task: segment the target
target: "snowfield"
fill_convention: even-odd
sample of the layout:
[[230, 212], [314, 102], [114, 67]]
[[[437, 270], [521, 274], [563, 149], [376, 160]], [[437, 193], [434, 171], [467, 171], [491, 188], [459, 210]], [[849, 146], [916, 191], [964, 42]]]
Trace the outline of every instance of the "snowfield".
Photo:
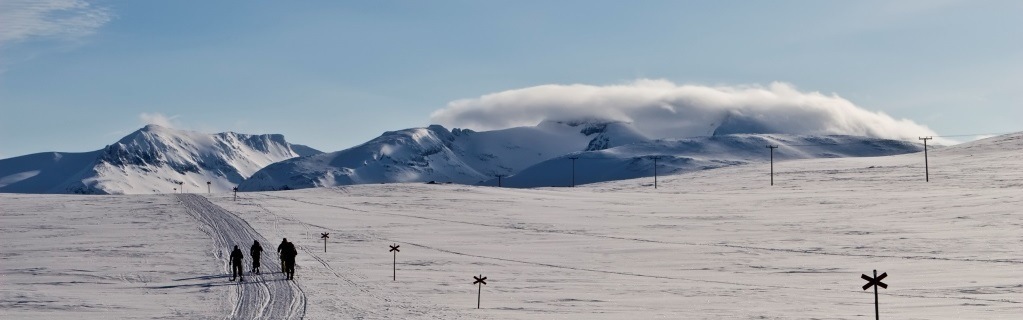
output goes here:
[[[375, 184], [278, 192], [240, 193], [236, 202], [230, 194], [95, 196], [0, 194], [0, 243], [0, 319], [218, 318], [399, 319], [872, 319], [874, 292], [862, 290], [861, 274], [888, 272], [879, 299], [883, 319], [1019, 319], [1023, 305], [1023, 207], [1023, 134], [1014, 134], [930, 151], [931, 182], [924, 183], [923, 153], [884, 157], [777, 161], [774, 187], [769, 186], [768, 165], [760, 163], [660, 177], [657, 190], [648, 178], [584, 185], [574, 188], [515, 189], [441, 184]], [[226, 254], [233, 241], [245, 248], [256, 238], [271, 252], [284, 236], [299, 245], [297, 280], [288, 283], [279, 272], [248, 278], [243, 285], [228, 281]], [[482, 309], [476, 310], [477, 289], [471, 276], [489, 277], [482, 289]], [[402, 245], [397, 257], [397, 281], [392, 281], [391, 244]], [[264, 268], [276, 264], [275, 252], [263, 257]], [[319, 233], [330, 232], [326, 253]]]

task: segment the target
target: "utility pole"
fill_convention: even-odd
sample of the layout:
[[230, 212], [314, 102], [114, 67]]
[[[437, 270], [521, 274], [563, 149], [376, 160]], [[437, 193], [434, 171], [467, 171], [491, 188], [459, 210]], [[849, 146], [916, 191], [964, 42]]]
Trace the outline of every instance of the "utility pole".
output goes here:
[[660, 157], [659, 156], [655, 156], [653, 157], [654, 163], [654, 188], [657, 189], [658, 182], [657, 177], [657, 162]]
[[773, 165], [773, 158], [774, 150], [778, 148], [778, 146], [775, 146], [769, 145], [766, 147], [770, 149], [770, 157], [771, 165], [770, 163], [771, 170], [770, 174], [771, 186], [773, 186], [773, 172], [774, 174]]
[[498, 178], [498, 187], [502, 187], [502, 178], [505, 176], [503, 175], [502, 175], [499, 174], [495, 176]]
[[576, 160], [580, 157], [576, 156], [573, 156], [568, 158], [572, 160], [572, 181], [571, 186], [574, 187], [575, 187], [575, 160]]
[[925, 165], [925, 181], [929, 183], [929, 173], [928, 154], [927, 141], [933, 139], [933, 137], [921, 137], [918, 139], [924, 141]]

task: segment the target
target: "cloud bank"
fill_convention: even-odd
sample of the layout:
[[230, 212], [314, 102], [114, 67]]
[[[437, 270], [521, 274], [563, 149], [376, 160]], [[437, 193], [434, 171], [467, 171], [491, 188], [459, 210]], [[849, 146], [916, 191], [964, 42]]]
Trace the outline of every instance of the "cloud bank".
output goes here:
[[83, 0], [0, 0], [0, 46], [11, 43], [38, 37], [46, 37], [72, 39], [89, 35], [112, 19], [112, 14], [106, 8], [96, 7]]
[[680, 85], [664, 80], [644, 79], [622, 85], [599, 86], [578, 84], [570, 85], [544, 85], [489, 94], [477, 98], [454, 101], [431, 115], [432, 122], [448, 126], [487, 130], [534, 125], [545, 120], [601, 119], [633, 123], [643, 133], [655, 138], [671, 138], [711, 135], [715, 133], [775, 133], [823, 135], [828, 134], [852, 135], [916, 141], [919, 136], [937, 135], [931, 130], [908, 119], [895, 119], [883, 113], [866, 110], [834, 94], [827, 95], [816, 92], [802, 92], [789, 84], [776, 82], [766, 86], [718, 86]]

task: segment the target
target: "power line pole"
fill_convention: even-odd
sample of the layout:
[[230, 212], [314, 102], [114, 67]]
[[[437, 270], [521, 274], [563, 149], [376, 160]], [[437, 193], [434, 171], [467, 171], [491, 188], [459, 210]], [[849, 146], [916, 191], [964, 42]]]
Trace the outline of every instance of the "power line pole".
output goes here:
[[572, 181], [571, 186], [574, 187], [575, 187], [575, 160], [576, 160], [580, 157], [574, 156], [568, 158], [572, 160]]
[[919, 139], [923, 141], [924, 141], [925, 165], [925, 181], [929, 183], [929, 171], [928, 154], [927, 141], [933, 139], [933, 137], [920, 137]]
[[657, 189], [658, 182], [657, 177], [657, 162], [660, 157], [659, 156], [655, 156], [653, 157], [654, 163], [654, 188]]
[[766, 147], [770, 149], [770, 163], [771, 161], [770, 167], [771, 169], [770, 174], [771, 186], [773, 186], [773, 175], [774, 171], [773, 164], [773, 158], [774, 150], [778, 148], [778, 146], [775, 146], [769, 145]]

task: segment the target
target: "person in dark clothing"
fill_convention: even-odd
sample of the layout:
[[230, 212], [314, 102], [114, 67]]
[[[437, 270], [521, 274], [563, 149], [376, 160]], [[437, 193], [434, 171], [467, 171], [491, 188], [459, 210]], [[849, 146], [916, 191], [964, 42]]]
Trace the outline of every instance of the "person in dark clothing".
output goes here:
[[252, 272], [258, 274], [260, 273], [260, 259], [263, 249], [258, 241], [259, 240], [254, 240], [254, 242], [250, 249], [250, 255], [252, 258]]
[[234, 281], [235, 277], [239, 277], [239, 281], [243, 281], [242, 274], [243, 269], [242, 265], [243, 253], [236, 244], [233, 250], [230, 255], [230, 262], [232, 270], [232, 276], [231, 281]]
[[288, 280], [294, 280], [295, 264], [295, 258], [298, 252], [294, 244], [290, 242], [287, 242], [282, 249], [281, 255], [285, 265], [285, 269], [283, 270], [286, 275]]
[[277, 248], [277, 252], [279, 255], [281, 266], [281, 271], [285, 273], [286, 267], [284, 257], [282, 253], [283, 250], [289, 242], [284, 237], [281, 243]]

